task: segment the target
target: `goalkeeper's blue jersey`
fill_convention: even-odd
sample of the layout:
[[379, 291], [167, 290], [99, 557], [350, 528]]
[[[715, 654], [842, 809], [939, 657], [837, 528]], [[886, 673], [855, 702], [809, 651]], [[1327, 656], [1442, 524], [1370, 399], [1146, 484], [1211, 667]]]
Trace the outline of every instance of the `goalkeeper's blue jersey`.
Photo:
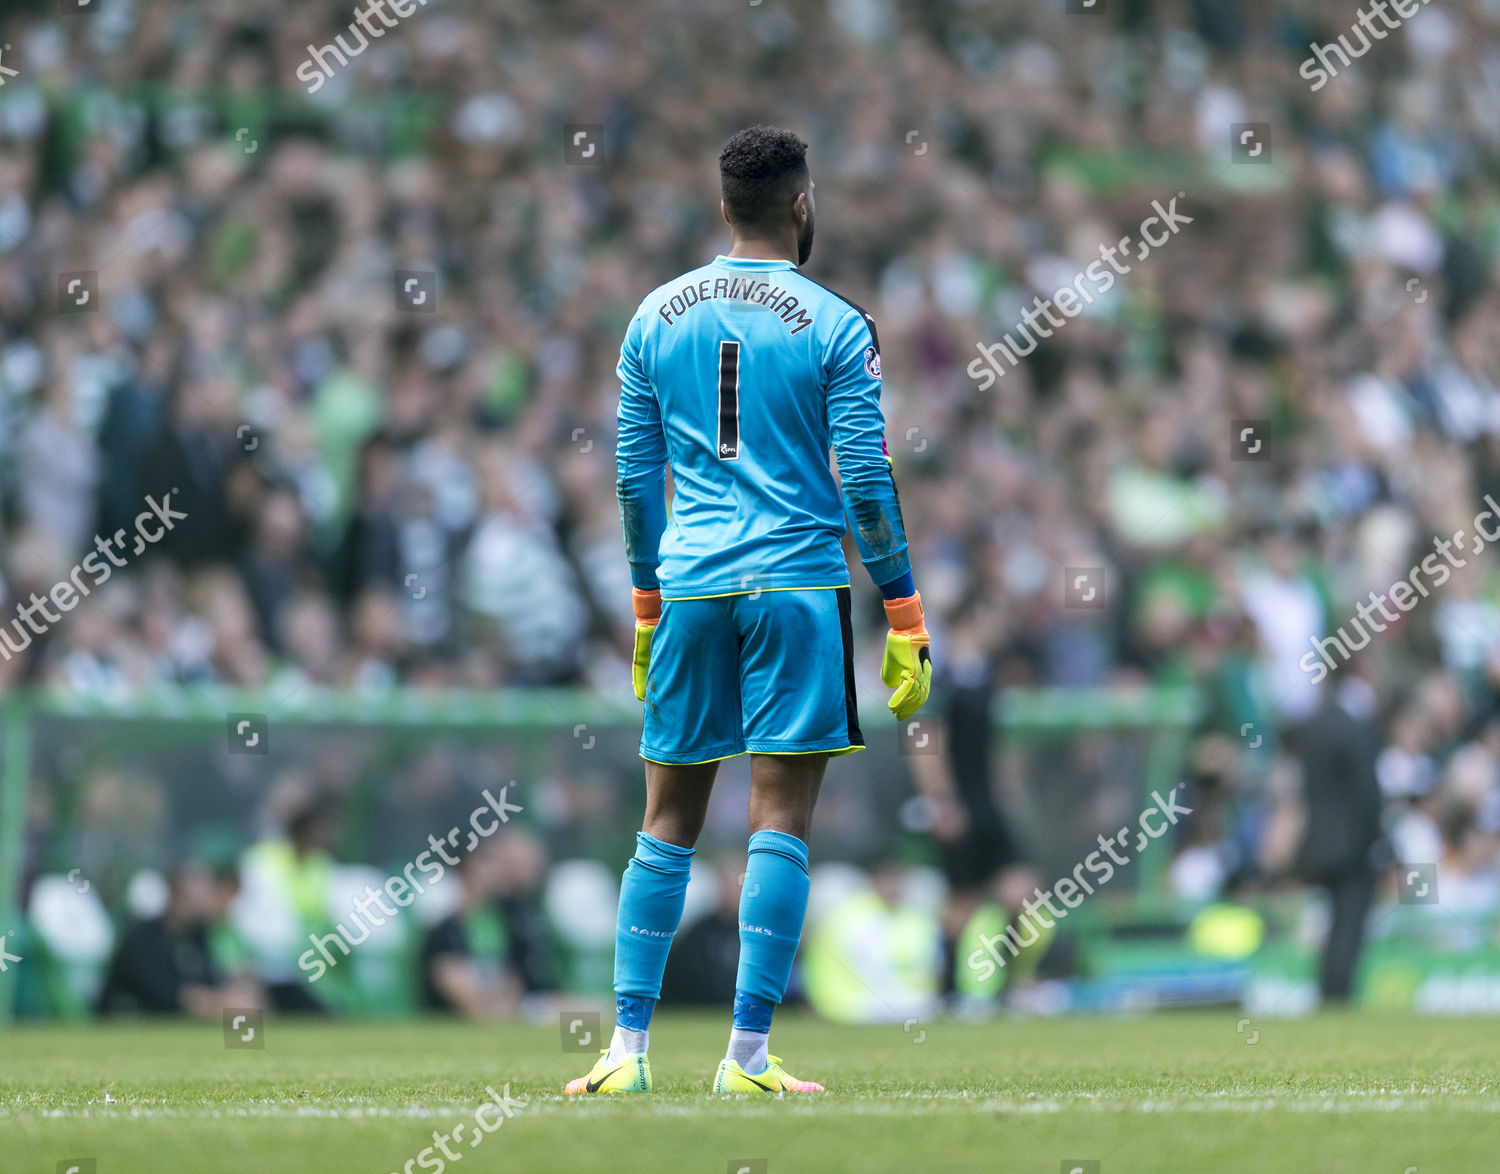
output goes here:
[[[847, 507], [860, 557], [878, 585], [909, 573], [907, 545], [884, 439], [879, 345], [874, 321], [864, 310], [806, 277], [788, 261], [719, 257], [646, 296], [628, 328], [619, 360], [618, 497], [633, 581], [640, 589], [660, 588], [665, 599], [777, 589], [844, 586], [849, 581], [841, 544]], [[669, 520], [664, 507], [664, 471], [670, 463], [674, 496]], [[830, 448], [838, 461], [838, 480], [830, 470]]]

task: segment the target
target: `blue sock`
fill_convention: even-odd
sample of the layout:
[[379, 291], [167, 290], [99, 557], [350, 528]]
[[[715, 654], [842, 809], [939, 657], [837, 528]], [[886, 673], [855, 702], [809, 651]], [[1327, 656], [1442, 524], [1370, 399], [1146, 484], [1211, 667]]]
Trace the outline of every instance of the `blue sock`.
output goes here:
[[742, 990], [736, 989], [733, 1011], [733, 1026], [737, 1029], [760, 1032], [769, 1032], [770, 1026], [776, 1003], [747, 993]]
[[806, 844], [793, 835], [764, 829], [751, 836], [739, 911], [741, 949], [736, 985], [734, 1028], [767, 1033], [775, 1005], [779, 1004], [787, 987], [804, 920], [809, 895], [808, 852]]
[[628, 1030], [643, 1032], [647, 1030], [654, 1010], [655, 1000], [646, 997], [626, 995], [617, 995], [616, 1006], [617, 1011], [616, 1018], [617, 1025]]
[[680, 921], [694, 850], [662, 842], [643, 832], [637, 833], [637, 849], [623, 876], [618, 910], [614, 986], [617, 997], [617, 1023], [626, 1029], [644, 1031], [648, 1027], [655, 1001], [659, 998], [661, 982], [670, 946]]

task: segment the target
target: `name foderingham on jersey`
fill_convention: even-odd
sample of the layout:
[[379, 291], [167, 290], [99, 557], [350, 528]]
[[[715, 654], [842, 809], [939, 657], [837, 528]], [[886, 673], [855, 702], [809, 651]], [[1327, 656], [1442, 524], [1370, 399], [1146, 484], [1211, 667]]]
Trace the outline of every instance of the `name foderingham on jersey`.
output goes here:
[[682, 286], [671, 295], [657, 311], [668, 326], [673, 325], [693, 306], [709, 300], [725, 300], [745, 303], [747, 307], [762, 308], [775, 313], [792, 328], [789, 333], [795, 335], [814, 323], [813, 317], [805, 309], [799, 309], [799, 300], [783, 288], [772, 285], [765, 279], [729, 278], [705, 279]]

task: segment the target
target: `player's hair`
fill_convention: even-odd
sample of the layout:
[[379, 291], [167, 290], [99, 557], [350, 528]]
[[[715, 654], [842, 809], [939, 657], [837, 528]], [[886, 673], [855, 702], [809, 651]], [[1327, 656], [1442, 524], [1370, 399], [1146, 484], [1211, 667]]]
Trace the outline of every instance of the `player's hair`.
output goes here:
[[736, 226], [764, 228], [775, 227], [784, 214], [784, 208], [805, 186], [810, 178], [806, 159], [807, 143], [791, 131], [757, 124], [739, 131], [728, 140], [719, 157], [723, 199], [730, 223]]

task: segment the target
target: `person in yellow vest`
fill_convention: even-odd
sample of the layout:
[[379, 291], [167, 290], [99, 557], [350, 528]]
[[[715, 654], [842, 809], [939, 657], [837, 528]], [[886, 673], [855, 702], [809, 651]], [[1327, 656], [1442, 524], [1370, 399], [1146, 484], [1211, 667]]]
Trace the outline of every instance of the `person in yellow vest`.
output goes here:
[[809, 1003], [821, 1015], [837, 1023], [866, 1024], [923, 1019], [935, 1013], [939, 1002], [942, 949], [941, 932], [936, 914], [902, 899], [906, 871], [898, 861], [884, 861], [874, 868], [868, 885], [841, 901], [815, 929], [803, 951], [803, 981]]
[[1056, 926], [1045, 927], [1040, 920], [1019, 924], [1025, 901], [1036, 889], [1036, 875], [1028, 866], [1019, 865], [998, 873], [986, 890], [985, 897], [964, 911], [968, 914], [956, 937], [953, 964], [953, 990], [960, 1014], [982, 1016], [993, 1011], [1002, 991], [1022, 989], [1035, 978], [1038, 967], [1056, 937]]
[[331, 852], [342, 828], [342, 801], [335, 795], [315, 792], [295, 804], [286, 820], [284, 835], [263, 840], [246, 851], [241, 864], [243, 891], [236, 913], [235, 924], [252, 949], [272, 1006], [277, 1010], [310, 1013], [326, 1012], [331, 996], [336, 1000], [337, 981], [315, 989], [298, 969], [296, 961], [312, 936], [326, 934], [333, 929], [328, 903], [335, 862]]

